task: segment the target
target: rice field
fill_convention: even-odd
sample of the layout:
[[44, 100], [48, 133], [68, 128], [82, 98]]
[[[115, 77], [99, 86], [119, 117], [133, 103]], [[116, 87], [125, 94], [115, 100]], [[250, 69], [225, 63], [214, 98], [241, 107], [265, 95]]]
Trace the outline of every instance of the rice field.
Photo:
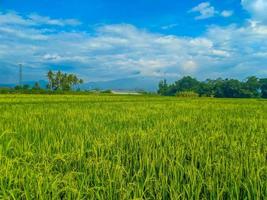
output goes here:
[[267, 199], [267, 101], [254, 99], [180, 99], [171, 97], [98, 95], [62, 95], [58, 96], [38, 95], [0, 95], [0, 199], [101, 199], [105, 200], [112, 199], [175, 199], [263, 199]]

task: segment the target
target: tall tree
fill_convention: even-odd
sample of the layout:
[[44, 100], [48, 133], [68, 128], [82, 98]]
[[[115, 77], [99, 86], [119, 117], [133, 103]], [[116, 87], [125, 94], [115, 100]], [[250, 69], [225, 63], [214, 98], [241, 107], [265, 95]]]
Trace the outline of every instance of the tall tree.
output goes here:
[[59, 71], [56, 73], [49, 71], [47, 75], [47, 76], [49, 80], [48, 88], [55, 91], [61, 90], [65, 91], [69, 91], [69, 90], [73, 89], [73, 87], [79, 84], [83, 83], [83, 80], [78, 78], [76, 75], [72, 74], [63, 73], [60, 71]]
[[259, 80], [260, 83], [261, 97], [266, 98], [267, 98], [267, 78], [264, 78]]
[[194, 78], [193, 78], [190, 76], [186, 76], [181, 79], [177, 81], [176, 81], [174, 86], [176, 90], [176, 92], [180, 92], [189, 91], [197, 92], [199, 88], [199, 84], [200, 84], [198, 80]]
[[48, 83], [47, 87], [48, 89], [53, 90], [54, 88], [54, 79], [55, 75], [50, 69], [48, 73], [47, 72]]
[[160, 81], [159, 85], [158, 94], [165, 95], [167, 95], [168, 87], [168, 85], [166, 79], [165, 79], [161, 81]]
[[248, 77], [246, 81], [243, 85], [244, 85], [243, 90], [247, 95], [247, 97], [256, 98], [256, 97], [260, 97], [261, 93], [260, 95], [260, 90], [261, 84], [258, 78], [254, 76], [250, 76], [252, 77]]
[[41, 88], [39, 82], [35, 82], [34, 86], [31, 88], [34, 90], [40, 90]]

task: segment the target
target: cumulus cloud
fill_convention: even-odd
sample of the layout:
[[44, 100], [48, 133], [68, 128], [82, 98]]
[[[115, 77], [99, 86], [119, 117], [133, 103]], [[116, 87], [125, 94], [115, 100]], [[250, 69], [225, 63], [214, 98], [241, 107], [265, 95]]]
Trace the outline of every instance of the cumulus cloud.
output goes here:
[[241, 2], [244, 8], [245, 9], [249, 12], [254, 20], [259, 20], [259, 21], [267, 23], [267, 1], [265, 0], [242, 0]]
[[[206, 33], [200, 37], [183, 37], [171, 35], [165, 35], [151, 32], [141, 29], [129, 24], [104, 25], [96, 28], [93, 33], [84, 31], [66, 30], [62, 27], [55, 29], [47, 27], [34, 26], [27, 24], [29, 19], [28, 16], [17, 15], [12, 14], [15, 19], [13, 23], [2, 23], [0, 30], [0, 65], [1, 79], [7, 80], [16, 80], [17, 78], [14, 72], [17, 68], [18, 63], [24, 63], [25, 69], [25, 76], [28, 75], [28, 78], [35, 77], [35, 80], [44, 78], [45, 72], [49, 69], [62, 69], [76, 73], [80, 75], [86, 80], [107, 80], [139, 76], [149, 76], [166, 78], [176, 76], [192, 75], [201, 78], [216, 78], [220, 76], [240, 77], [243, 78], [250, 75], [259, 75], [266, 76], [267, 50], [267, 26], [253, 21], [242, 27], [231, 25], [226, 27], [214, 26], [209, 27]], [[14, 24], [23, 24], [23, 28], [14, 25]]]
[[38, 25], [43, 24], [47, 25], [62, 26], [77, 26], [81, 24], [81, 22], [75, 19], [52, 19], [49, 17], [39, 16], [41, 15], [35, 14], [30, 14], [28, 17], [31, 22]]
[[210, 3], [211, 2], [203, 2], [198, 5], [190, 10], [189, 13], [199, 13], [199, 15], [194, 18], [197, 20], [201, 20], [211, 18], [216, 16], [229, 17], [233, 15], [233, 11], [229, 10], [225, 10], [221, 11], [221, 12], [215, 9]]
[[15, 12], [1, 13], [0, 11], [0, 25], [11, 25], [30, 26], [39, 26], [43, 25], [58, 26], [76, 26], [81, 24], [81, 22], [75, 19], [52, 19], [49, 17], [39, 16], [41, 15], [36, 14], [32, 14], [23, 17], [19, 15]]
[[203, 2], [196, 6], [197, 7], [192, 8], [190, 12], [198, 12], [200, 15], [195, 18], [196, 19], [200, 20], [201, 19], [205, 19], [210, 18], [214, 16], [215, 16], [216, 12], [215, 8], [208, 2]]

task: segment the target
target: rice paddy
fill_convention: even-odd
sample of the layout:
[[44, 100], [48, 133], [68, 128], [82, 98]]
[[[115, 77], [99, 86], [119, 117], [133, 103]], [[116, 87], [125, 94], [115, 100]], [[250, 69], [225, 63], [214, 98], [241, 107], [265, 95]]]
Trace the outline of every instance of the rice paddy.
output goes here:
[[267, 195], [267, 101], [256, 99], [216, 99], [200, 98], [192, 99], [169, 97], [135, 96], [95, 95], [53, 95], [0, 95], [0, 199], [101, 199], [105, 200], [112, 199], [236, 199], [266, 199]]

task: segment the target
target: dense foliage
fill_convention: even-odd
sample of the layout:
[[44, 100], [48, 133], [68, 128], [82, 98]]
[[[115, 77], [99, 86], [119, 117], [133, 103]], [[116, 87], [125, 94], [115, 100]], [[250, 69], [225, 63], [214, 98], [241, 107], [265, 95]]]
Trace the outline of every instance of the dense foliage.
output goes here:
[[87, 96], [53, 95], [49, 96], [33, 95], [0, 95], [0, 199], [117, 199], [175, 199], [266, 199], [267, 193], [267, 165], [266, 161], [267, 147], [267, 101], [259, 99], [234, 100], [201, 98], [189, 99], [179, 99], [172, 97], [120, 96], [95, 95]]
[[72, 74], [63, 73], [60, 71], [59, 71], [56, 73], [50, 70], [47, 74], [48, 80], [49, 84], [48, 82], [47, 88], [50, 90], [54, 90], [55, 91], [59, 90], [64, 91], [69, 91], [75, 86], [83, 83], [83, 80], [78, 78], [76, 75]]
[[169, 96], [173, 96], [178, 93], [185, 92], [194, 92], [199, 94], [199, 96], [215, 97], [224, 98], [256, 98], [260, 97], [267, 98], [267, 79], [259, 79], [253, 76], [248, 78], [244, 81], [241, 81], [233, 79], [219, 79], [213, 80], [209, 79], [201, 82], [196, 79], [189, 76], [186, 76], [172, 84], [168, 85], [166, 80], [160, 82], [159, 85], [158, 93], [162, 95]]
[[181, 91], [183, 92], [177, 92], [176, 95], [178, 97], [195, 98], [199, 97], [198, 93], [191, 91]]

